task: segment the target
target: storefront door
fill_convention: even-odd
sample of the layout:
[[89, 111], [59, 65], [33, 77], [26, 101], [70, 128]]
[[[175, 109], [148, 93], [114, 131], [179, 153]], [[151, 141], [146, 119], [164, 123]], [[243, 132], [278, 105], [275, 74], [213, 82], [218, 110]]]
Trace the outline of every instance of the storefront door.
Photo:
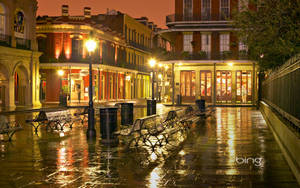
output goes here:
[[212, 84], [211, 85], [212, 81], [212, 75], [211, 71], [200, 71], [200, 90], [201, 94], [200, 92], [201, 99], [203, 99], [210, 103], [212, 101], [211, 98], [212, 90], [211, 92], [212, 86], [211, 88]]
[[237, 103], [251, 103], [252, 99], [252, 78], [251, 71], [237, 71], [236, 74], [236, 83], [237, 89], [236, 96], [237, 94], [236, 99]]
[[217, 89], [216, 95], [217, 99], [216, 99], [218, 103], [231, 103], [232, 101], [232, 75], [231, 71], [217, 71], [216, 77]]
[[195, 100], [195, 71], [181, 71], [180, 78], [180, 91], [183, 103], [184, 102], [194, 102]]

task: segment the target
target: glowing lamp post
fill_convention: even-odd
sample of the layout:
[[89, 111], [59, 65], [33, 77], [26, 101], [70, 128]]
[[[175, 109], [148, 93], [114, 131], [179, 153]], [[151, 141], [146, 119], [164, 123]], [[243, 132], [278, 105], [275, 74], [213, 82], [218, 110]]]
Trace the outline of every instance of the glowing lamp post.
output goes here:
[[149, 60], [149, 64], [152, 69], [152, 100], [154, 100], [154, 81], [155, 75], [154, 68], [156, 64], [156, 60], [152, 58]]
[[62, 78], [64, 75], [64, 71], [62, 70], [58, 70], [57, 73], [59, 75], [60, 79], [60, 92], [59, 99], [59, 103], [61, 106], [65, 106], [66, 104], [64, 102], [64, 98], [62, 86]]
[[152, 100], [147, 100], [147, 115], [151, 115], [156, 114], [156, 100], [154, 98], [154, 85], [155, 73], [154, 68], [156, 65], [157, 61], [155, 59], [151, 58], [149, 61], [149, 64], [152, 69]]
[[97, 45], [96, 41], [92, 39], [88, 39], [85, 43], [85, 46], [91, 58], [91, 60], [89, 64], [89, 101], [88, 120], [88, 125], [87, 134], [87, 138], [96, 138], [96, 132], [94, 124], [95, 124], [94, 120], [94, 116], [93, 99], [93, 93], [92, 70], [92, 65], [93, 61], [92, 54], [95, 50], [97, 46]]

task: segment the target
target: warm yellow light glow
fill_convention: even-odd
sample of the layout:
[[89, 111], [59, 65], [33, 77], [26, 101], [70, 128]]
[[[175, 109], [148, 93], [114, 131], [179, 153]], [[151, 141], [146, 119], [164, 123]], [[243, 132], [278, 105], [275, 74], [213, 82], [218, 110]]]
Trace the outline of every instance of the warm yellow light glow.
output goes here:
[[168, 70], [169, 67], [166, 65], [165, 64], [165, 68], [164, 66], [165, 70]]
[[57, 72], [59, 76], [63, 76], [64, 75], [64, 71], [62, 70], [58, 70]]
[[159, 66], [160, 67], [164, 66], [160, 63]]
[[233, 63], [231, 62], [227, 64], [232, 67], [233, 65]]
[[177, 64], [180, 66], [183, 64], [181, 63]]
[[162, 74], [159, 74], [158, 77], [160, 79], [162, 79]]
[[149, 61], [149, 63], [150, 67], [154, 67], [156, 64], [156, 60], [153, 58], [152, 57]]
[[95, 40], [91, 39], [88, 39], [85, 43], [85, 47], [87, 48], [88, 52], [93, 52], [96, 48], [97, 44]]
[[124, 78], [128, 81], [132, 80], [131, 79], [131, 76], [129, 75], [128, 75]]

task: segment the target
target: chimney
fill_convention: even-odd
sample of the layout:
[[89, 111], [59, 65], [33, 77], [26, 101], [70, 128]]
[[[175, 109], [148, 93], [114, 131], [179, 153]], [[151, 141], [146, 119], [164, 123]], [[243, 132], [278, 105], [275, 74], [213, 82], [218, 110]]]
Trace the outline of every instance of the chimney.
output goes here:
[[90, 19], [91, 17], [91, 8], [89, 7], [84, 7], [84, 17]]
[[69, 6], [67, 5], [62, 5], [62, 16], [64, 16], [68, 17], [69, 15]]

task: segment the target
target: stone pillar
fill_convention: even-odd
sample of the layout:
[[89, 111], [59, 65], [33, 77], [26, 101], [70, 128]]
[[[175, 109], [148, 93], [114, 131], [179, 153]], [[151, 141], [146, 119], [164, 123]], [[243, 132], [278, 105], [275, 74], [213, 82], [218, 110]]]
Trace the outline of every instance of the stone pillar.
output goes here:
[[212, 88], [213, 86], [212, 91], [212, 99], [213, 105], [216, 105], [216, 86], [217, 82], [216, 78], [217, 80], [216, 69], [216, 63], [214, 63], [214, 69], [212, 77], [213, 78], [212, 82], [213, 80]]
[[195, 98], [196, 100], [201, 98], [201, 89], [200, 91], [201, 86], [200, 82], [200, 78], [201, 74], [200, 76], [200, 71], [196, 69], [195, 72], [195, 85], [196, 93]]
[[15, 105], [15, 92], [14, 81], [14, 77], [13, 75], [9, 77], [8, 84], [8, 88], [6, 90], [6, 95], [8, 100], [7, 103], [6, 103], [9, 108], [13, 108], [17, 107]]
[[231, 79], [232, 77], [231, 84], [231, 89], [232, 87], [231, 91], [232, 99], [232, 103], [236, 104], [236, 92], [237, 88], [236, 81], [236, 72], [237, 71], [233, 70], [231, 72]]

